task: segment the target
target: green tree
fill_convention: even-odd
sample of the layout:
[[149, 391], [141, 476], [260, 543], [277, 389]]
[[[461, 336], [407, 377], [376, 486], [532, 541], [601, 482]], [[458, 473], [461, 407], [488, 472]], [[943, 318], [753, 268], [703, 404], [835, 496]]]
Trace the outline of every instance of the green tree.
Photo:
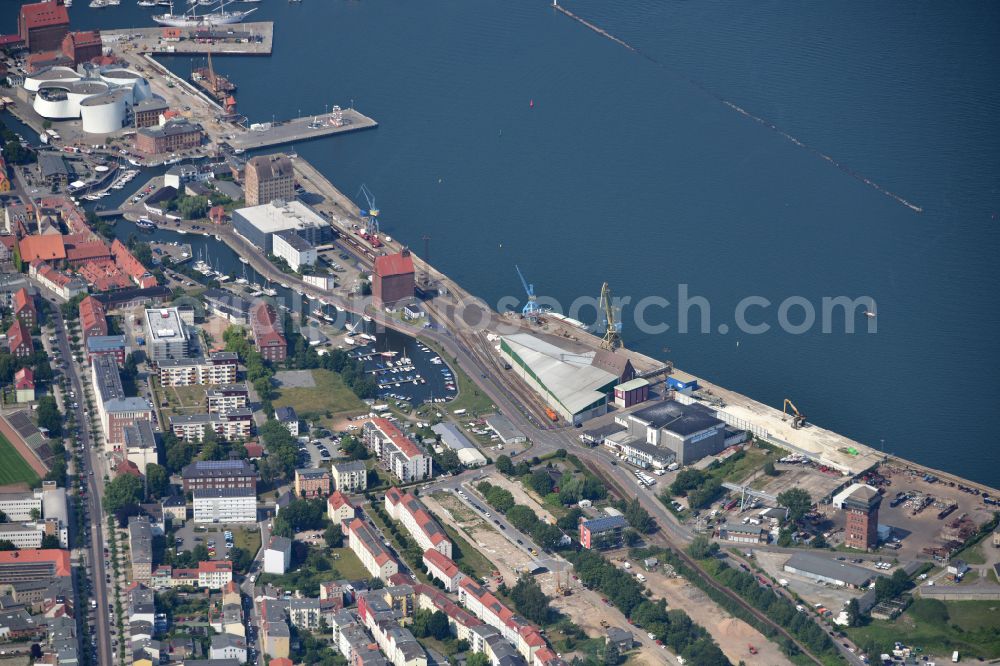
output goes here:
[[544, 497], [552, 491], [553, 485], [552, 479], [548, 473], [544, 468], [538, 468], [527, 478], [527, 485], [540, 496]]
[[443, 640], [449, 637], [450, 632], [448, 616], [443, 612], [437, 609], [430, 617], [427, 623], [427, 629], [428, 635], [438, 640]]
[[789, 511], [789, 518], [793, 521], [797, 522], [803, 518], [810, 510], [812, 505], [812, 500], [810, 494], [806, 490], [799, 488], [791, 488], [778, 494], [777, 500], [780, 505], [786, 507]]
[[497, 471], [509, 476], [514, 474], [514, 466], [510, 457], [506, 455], [501, 455], [497, 457], [495, 464]]
[[531, 575], [522, 575], [515, 586], [510, 590], [510, 596], [518, 612], [529, 620], [543, 625], [548, 623], [552, 614], [552, 610], [549, 605], [549, 599], [542, 591], [537, 581]]
[[0, 540], [0, 551], [9, 551], [18, 550], [14, 543], [8, 540]]
[[702, 560], [714, 557], [719, 550], [719, 544], [712, 541], [703, 535], [696, 535], [688, 547], [688, 553], [694, 558]]
[[848, 624], [852, 627], [860, 626], [861, 618], [860, 606], [856, 598], [851, 598], [848, 603], [846, 610], [848, 617]]
[[656, 529], [656, 522], [644, 508], [640, 504], [638, 498], [633, 498], [626, 507], [624, 512], [624, 516], [629, 525], [642, 534], [650, 533]]
[[766, 475], [771, 476], [777, 476], [777, 472], [775, 468], [774, 464], [772, 460], [767, 460], [764, 465], [763, 470]]
[[468, 656], [466, 660], [466, 666], [490, 666], [491, 662], [485, 653], [481, 652], [477, 652]]
[[324, 532], [324, 539], [328, 547], [333, 548], [339, 548], [343, 546], [344, 537], [340, 525], [329, 525]]
[[62, 427], [63, 419], [55, 400], [51, 395], [46, 395], [39, 398], [37, 411], [38, 427], [47, 429], [50, 437], [59, 437], [62, 433]]
[[112, 513], [129, 504], [137, 504], [141, 502], [143, 497], [143, 483], [139, 478], [128, 474], [120, 474], [105, 486], [103, 503], [106, 513]]
[[622, 660], [619, 648], [616, 642], [612, 641], [608, 641], [604, 649], [603, 660], [605, 666], [617, 666]]
[[165, 467], [155, 463], [151, 463], [146, 466], [146, 483], [147, 489], [150, 499], [161, 499], [169, 494], [170, 490], [169, 475]]

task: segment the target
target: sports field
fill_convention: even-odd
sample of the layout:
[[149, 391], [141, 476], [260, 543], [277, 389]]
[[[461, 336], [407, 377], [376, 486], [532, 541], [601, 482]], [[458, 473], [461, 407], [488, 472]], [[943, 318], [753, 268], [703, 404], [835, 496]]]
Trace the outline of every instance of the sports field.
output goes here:
[[25, 482], [32, 485], [39, 477], [35, 472], [20, 455], [12, 444], [0, 434], [0, 485], [4, 485], [19, 482]]

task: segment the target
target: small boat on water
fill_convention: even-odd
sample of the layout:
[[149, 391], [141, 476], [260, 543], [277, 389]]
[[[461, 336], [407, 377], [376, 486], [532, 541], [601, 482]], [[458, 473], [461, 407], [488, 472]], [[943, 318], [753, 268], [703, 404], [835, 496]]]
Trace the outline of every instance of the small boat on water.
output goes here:
[[870, 307], [866, 309], [865, 313], [864, 313], [867, 318], [874, 318], [877, 316], [876, 307], [873, 299], [870, 299]]
[[135, 223], [138, 228], [143, 229], [155, 229], [156, 225], [153, 221], [146, 217], [140, 217], [136, 223]]
[[245, 257], [241, 256], [239, 258], [240, 263], [248, 264], [249, 263], [247, 259]]

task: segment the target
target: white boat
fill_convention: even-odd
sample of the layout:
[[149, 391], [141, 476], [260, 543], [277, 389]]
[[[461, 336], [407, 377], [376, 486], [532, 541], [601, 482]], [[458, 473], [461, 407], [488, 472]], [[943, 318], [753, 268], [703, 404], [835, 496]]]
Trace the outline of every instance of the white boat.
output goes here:
[[870, 306], [864, 313], [866, 317], [871, 318], [875, 318], [877, 315], [876, 308], [873, 298], [870, 301]]
[[248, 264], [249, 263], [247, 259], [245, 257], [241, 256], [239, 258], [240, 263]]
[[153, 20], [161, 25], [186, 28], [195, 28], [209, 26], [228, 25], [245, 21], [247, 16], [257, 9], [230, 11], [225, 11], [226, 0], [219, 0], [219, 10], [200, 15], [197, 14], [197, 6], [192, 7], [190, 11], [180, 14], [173, 14], [173, 3], [169, 4], [170, 10], [167, 14], [154, 15]]
[[156, 5], [155, 0], [139, 0], [137, 3], [138, 6], [145, 7], [155, 7]]
[[281, 281], [280, 286], [286, 289], [288, 289], [290, 288], [289, 284], [282, 282]]
[[367, 315], [365, 315], [364, 314], [363, 319], [365, 322], [371, 322], [373, 321], [371, 317]]
[[90, 8], [102, 8], [108, 5], [104, 0], [92, 0], [89, 5]]
[[345, 310], [344, 308], [339, 305], [337, 305], [335, 304], [334, 306], [337, 312], [344, 312]]

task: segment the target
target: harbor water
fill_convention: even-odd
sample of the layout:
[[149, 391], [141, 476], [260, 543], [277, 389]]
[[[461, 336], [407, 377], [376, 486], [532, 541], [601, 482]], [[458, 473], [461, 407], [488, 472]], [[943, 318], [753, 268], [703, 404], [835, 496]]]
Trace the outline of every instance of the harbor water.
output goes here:
[[[742, 2], [690, 3], [668, 0], [610, 3], [576, 0], [560, 3], [606, 33], [602, 34], [537, 1], [396, 3], [389, 0], [264, 0], [252, 18], [276, 21], [272, 58], [214, 58], [215, 68], [237, 84], [239, 108], [254, 122], [321, 112], [329, 105], [355, 106], [381, 124], [374, 131], [298, 144], [294, 148], [351, 197], [365, 184], [375, 193], [384, 230], [423, 251], [422, 236], [430, 236], [430, 261], [471, 291], [495, 304], [504, 296], [524, 297], [513, 264], [517, 263], [540, 294], [567, 304], [582, 294], [596, 298], [605, 280], [619, 296], [677, 298], [678, 283], [712, 304], [711, 332], [679, 334], [674, 312], [661, 317], [672, 328], [659, 333], [639, 331], [625, 310], [625, 344], [775, 406], [790, 397], [811, 421], [877, 447], [996, 486], [1000, 455], [990, 443], [1000, 390], [996, 382], [1000, 229], [1000, 86], [998, 81], [1000, 4], [970, 2]], [[792, 295], [814, 303], [841, 295], [877, 301], [877, 333], [844, 334], [842, 321], [829, 332], [786, 333], [776, 324], [774, 307]], [[76, 28], [150, 26], [149, 11], [129, 3], [100, 11], [76, 2], [70, 12]], [[762, 296], [776, 305], [760, 317], [773, 325], [765, 335], [736, 334], [732, 313], [746, 296]], [[189, 57], [164, 60], [181, 75], [198, 65]], [[15, 11], [6, 11], [2, 28], [12, 30]]]

